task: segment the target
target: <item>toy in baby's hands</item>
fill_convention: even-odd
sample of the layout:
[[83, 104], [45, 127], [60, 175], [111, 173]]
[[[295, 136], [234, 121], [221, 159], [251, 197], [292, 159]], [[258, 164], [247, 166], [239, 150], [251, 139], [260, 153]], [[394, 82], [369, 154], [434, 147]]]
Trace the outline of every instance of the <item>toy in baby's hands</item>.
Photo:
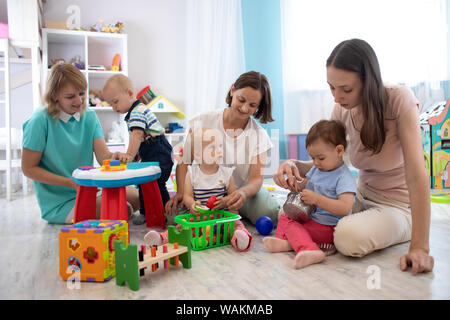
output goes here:
[[209, 209], [213, 209], [214, 208], [214, 204], [217, 200], [218, 199], [214, 196], [212, 196], [207, 200], [206, 205]]

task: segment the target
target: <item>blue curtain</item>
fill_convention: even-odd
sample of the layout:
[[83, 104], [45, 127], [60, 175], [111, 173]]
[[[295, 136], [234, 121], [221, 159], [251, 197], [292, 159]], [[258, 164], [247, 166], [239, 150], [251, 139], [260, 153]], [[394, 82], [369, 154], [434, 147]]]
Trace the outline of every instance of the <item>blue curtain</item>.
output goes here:
[[244, 42], [246, 72], [253, 70], [265, 74], [268, 78], [271, 85], [273, 104], [273, 114], [274, 122], [262, 125], [267, 131], [270, 136], [273, 129], [278, 129], [279, 135], [280, 159], [287, 159], [286, 152], [284, 130], [284, 107], [282, 66], [281, 21], [280, 0], [242, 0], [241, 5]]

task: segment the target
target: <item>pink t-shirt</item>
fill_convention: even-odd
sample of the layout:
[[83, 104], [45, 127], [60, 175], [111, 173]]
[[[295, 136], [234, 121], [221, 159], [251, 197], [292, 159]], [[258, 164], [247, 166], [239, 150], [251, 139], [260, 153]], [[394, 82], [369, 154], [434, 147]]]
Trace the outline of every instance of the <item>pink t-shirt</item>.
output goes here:
[[382, 194], [388, 198], [409, 203], [409, 196], [406, 183], [404, 161], [401, 145], [398, 133], [398, 122], [401, 115], [407, 112], [412, 112], [417, 113], [417, 124], [419, 127], [419, 103], [413, 93], [409, 88], [401, 86], [389, 86], [387, 89], [389, 99], [386, 110], [385, 119], [386, 139], [380, 153], [372, 155], [372, 151], [361, 151], [364, 147], [360, 139], [360, 131], [363, 121], [360, 108], [355, 108], [348, 110], [343, 108], [336, 104], [332, 113], [332, 119], [336, 119], [342, 121], [345, 125], [349, 138], [348, 151], [351, 163], [355, 167], [359, 169], [359, 183], [378, 193]]

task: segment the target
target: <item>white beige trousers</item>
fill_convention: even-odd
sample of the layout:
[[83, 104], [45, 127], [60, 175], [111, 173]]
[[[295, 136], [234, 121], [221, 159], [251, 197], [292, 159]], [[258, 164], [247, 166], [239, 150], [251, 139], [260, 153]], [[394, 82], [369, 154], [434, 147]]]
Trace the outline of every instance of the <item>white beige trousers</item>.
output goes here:
[[408, 203], [401, 202], [387, 198], [368, 189], [362, 185], [358, 185], [355, 203], [352, 210], [352, 214], [341, 219], [338, 223], [335, 229], [334, 238], [335, 245], [338, 251], [344, 255], [356, 257], [362, 257], [376, 250], [382, 249], [397, 244], [411, 240], [411, 211]]

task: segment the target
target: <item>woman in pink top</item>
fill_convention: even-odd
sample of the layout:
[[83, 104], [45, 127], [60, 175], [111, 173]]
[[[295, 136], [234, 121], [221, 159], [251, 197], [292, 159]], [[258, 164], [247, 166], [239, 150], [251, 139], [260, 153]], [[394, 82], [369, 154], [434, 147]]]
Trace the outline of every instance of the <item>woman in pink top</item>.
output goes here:
[[[341, 42], [332, 52], [327, 61], [327, 80], [336, 103], [331, 118], [340, 120], [345, 124], [349, 139], [348, 151], [352, 165], [359, 169], [358, 191], [352, 215], [342, 218], [336, 226], [334, 238], [336, 248], [344, 255], [362, 257], [376, 250], [411, 240], [409, 252], [400, 258], [400, 268], [404, 271], [411, 265], [413, 274], [433, 270], [434, 259], [429, 255], [429, 237], [430, 215], [429, 181], [424, 162], [421, 139], [418, 102], [409, 88], [398, 86], [385, 86], [382, 82], [378, 61], [375, 53], [367, 42], [356, 38]], [[296, 192], [297, 182], [311, 167], [314, 163], [289, 160], [280, 166], [274, 176], [274, 181], [280, 186]]]

